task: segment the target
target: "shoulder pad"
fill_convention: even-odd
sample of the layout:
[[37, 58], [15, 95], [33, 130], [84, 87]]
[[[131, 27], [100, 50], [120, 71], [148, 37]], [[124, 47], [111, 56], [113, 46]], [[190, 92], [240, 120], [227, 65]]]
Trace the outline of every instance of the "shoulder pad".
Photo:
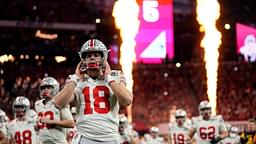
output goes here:
[[192, 117], [191, 120], [192, 124], [196, 121], [202, 120], [201, 116], [195, 116], [197, 117]]
[[35, 103], [35, 105], [39, 105], [42, 100], [37, 100]]
[[215, 120], [222, 122], [224, 122], [222, 115], [215, 115], [217, 116], [212, 116], [212, 119]]

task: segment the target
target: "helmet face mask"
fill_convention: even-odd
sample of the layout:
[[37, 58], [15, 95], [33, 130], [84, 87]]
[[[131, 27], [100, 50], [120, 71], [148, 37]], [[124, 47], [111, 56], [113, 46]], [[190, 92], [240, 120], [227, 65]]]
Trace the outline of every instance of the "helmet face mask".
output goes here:
[[230, 133], [229, 131], [231, 137], [237, 137], [235, 136], [239, 135], [239, 129], [236, 127], [231, 127], [230, 129]]
[[[105, 45], [100, 41], [96, 39], [91, 39], [87, 41], [86, 41], [81, 48], [79, 54], [82, 62], [80, 70], [83, 71], [92, 70], [97, 70], [104, 69], [104, 61], [107, 60], [108, 51]], [[91, 56], [94, 55], [94, 57]]]
[[202, 119], [209, 119], [211, 115], [211, 106], [209, 102], [205, 100], [206, 101], [201, 101], [199, 105], [199, 111], [200, 115], [204, 118]]
[[103, 57], [103, 53], [96, 51], [92, 51], [94, 52], [90, 52], [83, 54], [85, 55], [83, 59], [82, 60], [83, 63], [86, 70], [91, 69], [99, 69], [103, 67], [104, 61]]
[[13, 110], [16, 117], [20, 117], [25, 116], [27, 112], [28, 112], [30, 108], [30, 104], [29, 100], [25, 97], [24, 96], [20, 96], [16, 98], [13, 103]]
[[42, 81], [39, 88], [40, 92], [40, 96], [41, 98], [45, 98], [49, 99], [56, 95], [59, 91], [59, 84], [57, 80], [55, 78], [51, 77], [45, 77]]
[[211, 115], [211, 108], [204, 108], [206, 109], [201, 109], [200, 111], [200, 115], [205, 119], [209, 119]]
[[175, 113], [176, 123], [179, 125], [183, 125], [183, 124], [186, 120], [186, 115], [187, 117], [186, 112], [186, 111], [182, 109], [178, 109], [178, 111], [177, 109]]

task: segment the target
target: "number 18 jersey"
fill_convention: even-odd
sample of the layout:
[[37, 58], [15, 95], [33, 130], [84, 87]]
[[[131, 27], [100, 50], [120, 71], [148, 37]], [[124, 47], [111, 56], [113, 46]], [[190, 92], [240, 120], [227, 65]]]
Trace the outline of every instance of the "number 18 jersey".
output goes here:
[[[80, 82], [76, 88], [76, 93], [77, 107], [78, 113], [76, 122], [77, 132], [81, 134], [85, 137], [92, 140], [103, 141], [110, 141], [119, 139], [118, 128], [118, 118], [119, 104], [117, 98], [113, 94], [113, 92], [107, 82], [103, 79], [95, 79], [89, 78], [84, 81]], [[120, 71], [111, 71], [111, 75], [118, 83], [123, 76]]]

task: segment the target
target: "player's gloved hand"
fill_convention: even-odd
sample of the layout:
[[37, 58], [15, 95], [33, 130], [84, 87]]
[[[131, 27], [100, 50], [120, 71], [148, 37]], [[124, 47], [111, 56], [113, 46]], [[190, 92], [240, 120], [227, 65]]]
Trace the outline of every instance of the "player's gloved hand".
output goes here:
[[221, 142], [222, 138], [218, 136], [219, 137], [215, 137], [209, 142], [212, 144], [217, 144], [220, 140]]

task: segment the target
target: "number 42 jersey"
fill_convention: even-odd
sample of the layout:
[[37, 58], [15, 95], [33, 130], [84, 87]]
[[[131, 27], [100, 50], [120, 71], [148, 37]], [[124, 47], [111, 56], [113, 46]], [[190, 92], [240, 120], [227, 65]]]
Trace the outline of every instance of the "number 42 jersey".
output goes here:
[[[113, 92], [106, 80], [102, 79], [95, 79], [89, 78], [84, 81], [78, 83], [75, 94], [78, 108], [77, 106], [78, 113], [76, 122], [77, 132], [81, 134], [85, 137], [94, 140], [110, 141], [119, 139], [118, 128], [118, 118], [119, 104], [117, 98], [113, 94]], [[125, 78], [124, 77], [121, 72], [122, 71], [112, 70], [110, 75], [115, 79], [116, 83]]]

